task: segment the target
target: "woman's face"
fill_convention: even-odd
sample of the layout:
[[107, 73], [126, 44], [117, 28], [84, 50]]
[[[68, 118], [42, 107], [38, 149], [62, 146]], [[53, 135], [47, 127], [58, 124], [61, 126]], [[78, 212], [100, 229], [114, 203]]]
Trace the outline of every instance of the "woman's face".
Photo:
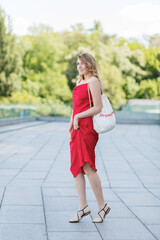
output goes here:
[[88, 73], [88, 71], [85, 64], [80, 61], [82, 60], [78, 59], [77, 62], [77, 69], [79, 73], [79, 74], [83, 75]]

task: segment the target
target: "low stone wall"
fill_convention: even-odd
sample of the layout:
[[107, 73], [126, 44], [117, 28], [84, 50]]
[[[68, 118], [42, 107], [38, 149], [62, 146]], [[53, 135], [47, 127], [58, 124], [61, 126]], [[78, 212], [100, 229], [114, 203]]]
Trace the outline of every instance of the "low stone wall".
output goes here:
[[[119, 111], [115, 111], [115, 115], [117, 123], [140, 124], [160, 124], [160, 114], [149, 113], [141, 112], [135, 112]], [[54, 117], [36, 117], [32, 116], [34, 117], [24, 117], [10, 118], [0, 119], [0, 126], [15, 124], [26, 122], [37, 121], [46, 121], [51, 122], [49, 121], [64, 122], [68, 122], [70, 121], [70, 117], [53, 116]]]
[[37, 117], [33, 117], [35, 116], [31, 117], [24, 117], [10, 118], [6, 118], [0, 119], [0, 126], [4, 126], [8, 125], [21, 123], [24, 122], [36, 121], [37, 119]]

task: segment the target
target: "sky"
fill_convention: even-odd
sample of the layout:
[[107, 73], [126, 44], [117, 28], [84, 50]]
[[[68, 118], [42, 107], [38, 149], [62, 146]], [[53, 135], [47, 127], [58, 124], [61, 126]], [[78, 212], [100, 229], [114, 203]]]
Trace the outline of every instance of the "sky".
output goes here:
[[74, 25], [81, 22], [86, 30], [94, 26], [94, 21], [100, 21], [104, 32], [108, 34], [116, 34], [121, 37], [130, 38], [134, 37], [142, 40], [144, 35], [152, 35], [156, 33], [160, 33], [160, 0], [26, 0], [0, 0], [0, 5], [5, 11], [5, 13], [11, 17], [13, 26], [13, 32], [18, 35], [23, 35], [28, 33], [28, 27], [39, 24], [39, 23], [52, 26], [54, 31], [59, 32], [65, 30], [71, 30], [71, 25]]

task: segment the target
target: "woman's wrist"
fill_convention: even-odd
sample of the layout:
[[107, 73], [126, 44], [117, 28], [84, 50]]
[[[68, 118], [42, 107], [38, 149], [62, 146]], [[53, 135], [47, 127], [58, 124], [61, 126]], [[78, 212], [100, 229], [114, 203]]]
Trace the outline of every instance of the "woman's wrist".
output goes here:
[[68, 129], [68, 132], [71, 132], [73, 127], [73, 123], [71, 123]]

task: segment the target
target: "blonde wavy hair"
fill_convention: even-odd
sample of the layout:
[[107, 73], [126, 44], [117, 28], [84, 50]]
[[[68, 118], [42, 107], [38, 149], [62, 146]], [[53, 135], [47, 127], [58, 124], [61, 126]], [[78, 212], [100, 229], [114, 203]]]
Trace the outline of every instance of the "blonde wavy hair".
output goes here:
[[[85, 64], [86, 67], [89, 72], [95, 77], [97, 77], [98, 81], [99, 80], [101, 91], [103, 94], [103, 89], [102, 82], [99, 75], [98, 70], [97, 63], [95, 59], [91, 54], [87, 53], [83, 53], [79, 55], [78, 54], [77, 60], [80, 59], [83, 64]], [[79, 78], [81, 79], [85, 79], [83, 74], [79, 74]]]

